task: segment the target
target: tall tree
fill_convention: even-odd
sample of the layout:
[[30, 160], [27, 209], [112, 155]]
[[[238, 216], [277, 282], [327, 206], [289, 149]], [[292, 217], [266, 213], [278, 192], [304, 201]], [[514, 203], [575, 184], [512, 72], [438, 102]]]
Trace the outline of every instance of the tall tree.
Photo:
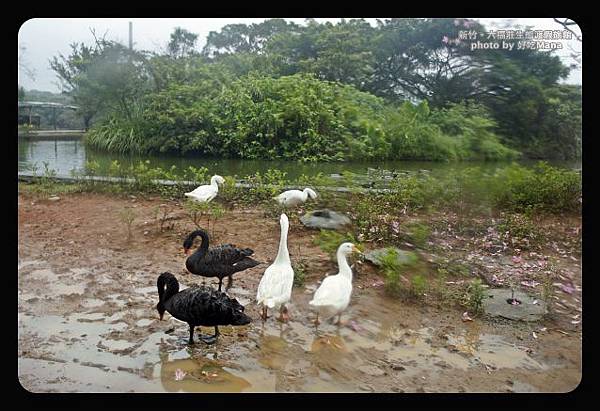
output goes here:
[[188, 57], [195, 54], [195, 47], [198, 35], [190, 32], [184, 29], [177, 27], [174, 31], [170, 36], [170, 41], [167, 46], [167, 49], [170, 56], [174, 58], [181, 58]]
[[133, 106], [138, 99], [142, 95], [149, 89], [150, 79], [144, 59], [140, 52], [133, 51], [118, 43], [96, 38], [95, 46], [88, 46], [82, 43], [71, 44], [71, 54], [67, 57], [61, 54], [50, 61], [50, 65], [59, 78], [62, 91], [71, 96], [80, 109], [79, 113], [83, 117], [85, 128], [89, 127], [91, 119], [106, 110], [119, 110], [129, 117]]

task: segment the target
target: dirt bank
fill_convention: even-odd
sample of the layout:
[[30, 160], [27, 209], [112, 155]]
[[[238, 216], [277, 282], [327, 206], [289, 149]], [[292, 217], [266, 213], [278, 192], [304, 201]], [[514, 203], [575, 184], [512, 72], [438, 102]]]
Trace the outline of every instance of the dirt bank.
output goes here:
[[[23, 387], [36, 392], [111, 392], [208, 391], [214, 392], [263, 391], [485, 392], [567, 392], [578, 386], [581, 374], [581, 323], [571, 319], [581, 312], [581, 283], [580, 256], [564, 260], [573, 274], [574, 289], [559, 295], [558, 300], [565, 308], [555, 319], [536, 323], [527, 323], [479, 318], [463, 323], [462, 310], [440, 304], [388, 298], [379, 283], [379, 273], [367, 264], [355, 264], [354, 291], [351, 304], [344, 316], [347, 325], [340, 327], [324, 323], [315, 331], [307, 305], [320, 279], [338, 268], [312, 241], [317, 232], [306, 229], [293, 218], [289, 236], [291, 259], [303, 258], [307, 265], [305, 285], [294, 289], [288, 324], [281, 324], [271, 317], [263, 324], [253, 301], [262, 272], [276, 255], [279, 237], [278, 218], [264, 218], [262, 211], [250, 209], [228, 211], [215, 225], [214, 243], [228, 242], [255, 249], [256, 259], [266, 263], [236, 276], [230, 293], [241, 301], [254, 322], [246, 327], [222, 327], [222, 335], [216, 345], [187, 347], [188, 326], [168, 316], [160, 322], [155, 307], [157, 301], [156, 278], [163, 270], [174, 273], [184, 288], [202, 280], [185, 272], [182, 240], [194, 227], [180, 203], [161, 200], [84, 193], [64, 195], [57, 201], [43, 200], [29, 194], [18, 195], [19, 236], [18, 269], [19, 378]], [[133, 240], [127, 241], [127, 228], [119, 213], [128, 206], [137, 215], [132, 226]], [[155, 208], [163, 204], [172, 210], [161, 231]], [[174, 377], [177, 369], [187, 373], [180, 381]]]

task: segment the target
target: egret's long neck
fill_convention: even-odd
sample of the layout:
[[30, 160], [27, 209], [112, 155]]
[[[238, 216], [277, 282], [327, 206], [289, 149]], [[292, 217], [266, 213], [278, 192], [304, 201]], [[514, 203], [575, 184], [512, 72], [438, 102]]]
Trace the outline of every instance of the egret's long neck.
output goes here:
[[280, 241], [279, 246], [278, 253], [274, 264], [291, 264], [287, 245], [288, 225], [286, 222], [281, 227]]
[[347, 261], [346, 256], [341, 250], [338, 250], [337, 254], [337, 258], [339, 269], [339, 274], [343, 275], [347, 277], [351, 280], [352, 280], [352, 271]]

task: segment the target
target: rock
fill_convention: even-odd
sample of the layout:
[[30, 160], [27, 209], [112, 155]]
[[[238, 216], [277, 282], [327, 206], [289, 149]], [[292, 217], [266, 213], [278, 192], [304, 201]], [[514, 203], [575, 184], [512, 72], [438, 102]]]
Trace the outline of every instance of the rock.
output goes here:
[[56, 201], [60, 200], [60, 197], [56, 196], [51, 196], [53, 197], [49, 197], [48, 200], [51, 201]]
[[351, 224], [351, 220], [345, 215], [326, 209], [322, 210], [317, 210], [307, 213], [299, 219], [306, 226], [310, 228], [334, 229], [339, 229], [347, 225]]
[[536, 321], [541, 320], [546, 311], [545, 302], [538, 300], [535, 305], [533, 303], [536, 299], [519, 290], [515, 290], [514, 294], [514, 298], [522, 303], [514, 306], [507, 301], [512, 298], [512, 293], [511, 289], [506, 288], [488, 289], [485, 294], [487, 298], [483, 299], [483, 306], [486, 313], [492, 316], [497, 316], [513, 320], [532, 321]]
[[401, 265], [408, 265], [412, 264], [416, 262], [418, 258], [414, 252], [402, 250], [395, 247], [390, 247], [386, 248], [382, 248], [373, 250], [364, 254], [364, 259], [378, 266], [381, 265], [381, 258], [385, 255], [392, 250], [396, 253], [397, 259], [397, 263]]

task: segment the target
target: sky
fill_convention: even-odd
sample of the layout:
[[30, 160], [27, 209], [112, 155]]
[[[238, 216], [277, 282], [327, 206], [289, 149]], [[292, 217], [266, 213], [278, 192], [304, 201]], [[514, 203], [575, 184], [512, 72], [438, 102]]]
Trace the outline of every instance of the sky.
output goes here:
[[[33, 79], [19, 67], [18, 82], [27, 90], [33, 89], [56, 92], [60, 91], [56, 76], [49, 66], [49, 60], [60, 53], [66, 56], [70, 53], [70, 46], [73, 42], [91, 44], [95, 41], [90, 29], [94, 29], [97, 36], [102, 37], [106, 32], [106, 38], [128, 44], [129, 22], [133, 22], [133, 44], [136, 49], [159, 51], [166, 48], [171, 33], [177, 26], [199, 35], [197, 45], [198, 50], [201, 50], [210, 31], [219, 31], [224, 25], [239, 23], [245, 24], [260, 23], [267, 18], [101, 18], [34, 18], [23, 23], [18, 32], [18, 57], [33, 74]], [[482, 18], [478, 20], [489, 28], [500, 27], [504, 24], [516, 24], [542, 30], [562, 30], [562, 27], [550, 18], [526, 18], [504, 19]], [[556, 52], [568, 66], [572, 63], [567, 45], [581, 52], [581, 43], [574, 39], [563, 41], [564, 49]], [[571, 84], [582, 84], [581, 70], [573, 70], [565, 82]], [[330, 21], [334, 23], [342, 18], [314, 18], [319, 22]], [[304, 24], [304, 18], [284, 18], [299, 24]], [[366, 18], [373, 26], [376, 22], [377, 18]], [[577, 33], [581, 33], [579, 27], [572, 26]]]

